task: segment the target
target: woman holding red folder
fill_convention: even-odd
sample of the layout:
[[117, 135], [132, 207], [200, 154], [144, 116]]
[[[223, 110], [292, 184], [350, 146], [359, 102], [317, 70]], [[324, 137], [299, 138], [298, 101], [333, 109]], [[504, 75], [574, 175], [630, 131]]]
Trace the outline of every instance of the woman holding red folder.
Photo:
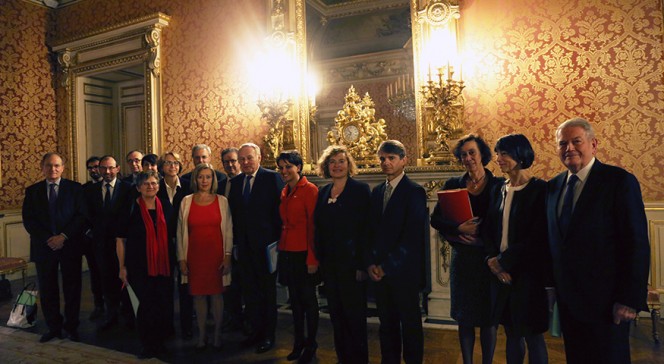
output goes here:
[[444, 218], [437, 204], [431, 217], [431, 226], [440, 232], [452, 247], [452, 254], [450, 272], [451, 304], [451, 317], [457, 321], [459, 326], [459, 338], [464, 364], [472, 363], [475, 338], [475, 328], [480, 326], [480, 338], [482, 350], [482, 364], [492, 363], [496, 340], [496, 327], [491, 321], [490, 272], [485, 262], [485, 254], [483, 242], [480, 236], [480, 230], [494, 191], [502, 186], [504, 179], [493, 176], [485, 167], [491, 159], [491, 150], [482, 138], [473, 133], [462, 138], [455, 147], [453, 153], [466, 170], [462, 176], [448, 179], [443, 186], [443, 190], [464, 188], [468, 190], [471, 205], [474, 217], [460, 224]]

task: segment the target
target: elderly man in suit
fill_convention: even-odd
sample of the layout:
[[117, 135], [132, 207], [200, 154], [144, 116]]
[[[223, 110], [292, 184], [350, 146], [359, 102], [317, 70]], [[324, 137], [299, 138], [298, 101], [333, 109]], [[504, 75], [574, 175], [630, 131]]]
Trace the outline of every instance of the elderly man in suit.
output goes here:
[[375, 295], [380, 325], [379, 331], [381, 347], [382, 363], [400, 363], [403, 343], [403, 358], [406, 363], [421, 363], [423, 359], [423, 334], [419, 294], [425, 284], [425, 242], [428, 223], [425, 189], [405, 176], [404, 169], [407, 163], [406, 151], [401, 141], [389, 140], [381, 143], [378, 152], [381, 168], [387, 179], [373, 189], [371, 197], [367, 269], [369, 276], [375, 284]]
[[136, 150], [129, 151], [126, 156], [126, 161], [128, 169], [128, 174], [121, 180], [131, 185], [135, 185], [136, 180], [137, 176], [142, 170], [142, 160], [144, 155], [143, 152]]
[[280, 195], [284, 184], [278, 173], [260, 167], [261, 154], [258, 145], [251, 143], [246, 143], [239, 148], [238, 157], [242, 173], [232, 179], [229, 201], [233, 218], [233, 234], [242, 281], [242, 290], [246, 306], [246, 314], [254, 331], [245, 341], [245, 345], [257, 344], [256, 353], [262, 353], [271, 349], [274, 345], [277, 315], [276, 302], [276, 273], [269, 273], [266, 248], [271, 243], [279, 239], [282, 225], [279, 213]]
[[556, 131], [559, 157], [567, 170], [549, 181], [547, 200], [547, 215], [550, 246], [553, 262], [555, 284], [568, 363], [630, 363], [629, 322], [635, 318], [638, 311], [646, 308], [647, 283], [649, 264], [649, 246], [645, 213], [638, 180], [624, 169], [602, 163], [595, 158], [597, 142], [591, 123], [583, 119], [577, 118], [563, 122]]
[[[117, 273], [119, 269], [116, 250], [115, 230], [119, 215], [129, 201], [133, 188], [129, 183], [121, 181], [117, 178], [119, 168], [114, 157], [107, 155], [100, 158], [99, 170], [103, 178], [101, 182], [90, 185], [84, 191], [88, 221], [91, 226], [99, 272], [102, 280], [102, 288], [107, 310], [105, 319], [99, 327], [100, 331], [108, 329], [117, 323], [122, 284]], [[133, 322], [129, 318], [128, 325]]]
[[[62, 337], [62, 328], [66, 331], [71, 341], [79, 341], [78, 331], [81, 291], [81, 241], [85, 226], [85, 219], [82, 208], [82, 188], [79, 183], [62, 178], [64, 167], [63, 157], [56, 153], [47, 153], [42, 157], [41, 166], [45, 180], [27, 187], [22, 210], [23, 223], [30, 236], [30, 258], [36, 266], [42, 309], [49, 331], [39, 338], [41, 343], [46, 342], [56, 337]], [[60, 309], [58, 269], [61, 273], [65, 306], [64, 324]]]
[[[197, 144], [192, 147], [192, 158], [195, 167], [202, 163], [211, 163], [211, 148], [205, 144]], [[227, 179], [226, 175], [216, 170], [214, 170], [217, 178], [218, 186], [216, 193], [225, 196]], [[181, 176], [182, 183], [189, 187], [190, 187], [193, 170]]]

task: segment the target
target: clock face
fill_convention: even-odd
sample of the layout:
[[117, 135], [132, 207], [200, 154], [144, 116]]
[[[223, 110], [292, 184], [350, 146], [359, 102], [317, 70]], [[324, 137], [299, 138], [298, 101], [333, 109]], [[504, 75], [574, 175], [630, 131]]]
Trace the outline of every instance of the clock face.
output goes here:
[[342, 133], [344, 140], [348, 142], [354, 142], [358, 140], [359, 138], [359, 130], [357, 126], [352, 124], [348, 125], [347, 125], [343, 128]]

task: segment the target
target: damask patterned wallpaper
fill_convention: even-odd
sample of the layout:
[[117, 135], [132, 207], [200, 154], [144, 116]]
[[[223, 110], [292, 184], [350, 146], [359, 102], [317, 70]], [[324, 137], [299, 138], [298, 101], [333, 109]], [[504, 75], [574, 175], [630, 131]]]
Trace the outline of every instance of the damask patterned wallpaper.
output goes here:
[[0, 190], [0, 209], [16, 208], [21, 206], [25, 188], [42, 177], [39, 166], [41, 157], [46, 151], [54, 151], [57, 145], [56, 132], [56, 106], [51, 74], [52, 66], [48, 50], [45, 46], [48, 37], [52, 32], [47, 9], [26, 2], [15, 0], [0, 0], [0, 159], [2, 179]]
[[621, 166], [637, 175], [646, 201], [664, 200], [664, 80], [662, 5], [661, 0], [600, 0], [588, 1], [511, 0], [507, 1], [463, 1], [461, 11], [463, 46], [473, 67], [465, 67], [468, 130], [480, 132], [493, 144], [502, 135], [509, 133], [523, 133], [532, 141], [536, 152], [533, 174], [549, 179], [563, 169], [555, 147], [555, 128], [565, 120], [579, 115], [593, 123], [599, 142], [597, 157], [601, 161]]
[[222, 170], [220, 155], [221, 149], [251, 141], [261, 145], [267, 127], [260, 125], [260, 114], [246, 82], [242, 77], [247, 47], [262, 41], [266, 33], [266, 8], [264, 0], [221, 1], [197, 0], [177, 1], [151, 0], [121, 1], [117, 0], [86, 0], [58, 10], [57, 21], [57, 36], [59, 40], [65, 39], [147, 15], [161, 12], [171, 16], [171, 24], [164, 29], [162, 62], [163, 116], [165, 135], [164, 149], [179, 152], [184, 159], [185, 171], [193, 168], [190, 155], [191, 146], [198, 143], [205, 143], [213, 149], [212, 163], [217, 169]]
[[[605, 0], [565, 1], [531, 0], [468, 0], [461, 2], [463, 47], [468, 57], [465, 69], [468, 130], [480, 132], [492, 143], [503, 134], [517, 132], [525, 133], [534, 144], [538, 156], [532, 170], [535, 175], [550, 178], [562, 169], [555, 150], [554, 129], [561, 121], [577, 115], [588, 118], [595, 125], [600, 142], [598, 156], [599, 160], [619, 165], [635, 173], [640, 180], [646, 201], [664, 200], [664, 103], [664, 79], [662, 8], [660, 0]], [[56, 125], [56, 111], [62, 107], [52, 85], [52, 63], [47, 47], [51, 31], [60, 40], [160, 11], [172, 17], [171, 25], [163, 31], [163, 93], [165, 148], [182, 152], [187, 170], [191, 167], [188, 150], [196, 142], [208, 143], [215, 150], [213, 163], [221, 168], [218, 153], [224, 147], [248, 141], [259, 142], [266, 129], [259, 124], [259, 113], [248, 85], [242, 78], [241, 69], [247, 46], [263, 39], [267, 14], [264, 0], [221, 1], [203, 0], [174, 1], [162, 0], [85, 0], [49, 13], [46, 8], [18, 0], [0, 0], [0, 100], [0, 132], [2, 176], [0, 191], [0, 210], [20, 207], [24, 188], [39, 178], [39, 155], [62, 144], [65, 127]], [[389, 137], [400, 138], [412, 150], [415, 143], [409, 124], [390, 118], [385, 101], [377, 100], [377, 114], [387, 120]], [[384, 92], [385, 84], [376, 84], [368, 89], [373, 96]], [[328, 96], [341, 98], [346, 90], [341, 88]]]

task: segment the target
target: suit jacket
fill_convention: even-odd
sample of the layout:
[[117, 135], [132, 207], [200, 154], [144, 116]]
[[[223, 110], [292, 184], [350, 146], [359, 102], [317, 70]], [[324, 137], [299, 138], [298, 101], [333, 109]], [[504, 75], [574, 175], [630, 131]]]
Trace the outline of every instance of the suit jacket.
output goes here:
[[[279, 239], [282, 225], [279, 213], [280, 197], [284, 184], [278, 173], [259, 167], [255, 177], [248, 205], [243, 200], [243, 186], [246, 174], [242, 173], [232, 179], [229, 201], [233, 218], [233, 232], [234, 242], [240, 250], [240, 254], [248, 253], [248, 249], [257, 254], [265, 254], [265, 249], [267, 245]], [[238, 258], [242, 261], [242, 255]]]
[[638, 181], [633, 175], [620, 168], [604, 164], [596, 160], [575, 205], [567, 233], [563, 237], [558, 226], [558, 204], [565, 189], [567, 171], [560, 174], [548, 182], [547, 205], [548, 232], [555, 280], [558, 297], [570, 310], [577, 320], [584, 322], [606, 322], [612, 319], [612, 307], [615, 302], [637, 309], [647, 310], [646, 301], [650, 253], [645, 212]]
[[[59, 254], [75, 256], [81, 254], [80, 245], [85, 226], [85, 218], [82, 207], [82, 186], [77, 182], [62, 178], [59, 184], [56, 203], [57, 216], [50, 216], [47, 189], [47, 184], [45, 180], [27, 187], [22, 209], [23, 224], [30, 236], [30, 259], [34, 262], [43, 262]], [[63, 233], [69, 238], [65, 241], [63, 249], [54, 252], [45, 242], [52, 236]], [[51, 219], [55, 219], [56, 233], [51, 232]]]
[[390, 199], [383, 213], [383, 199], [386, 183], [382, 183], [374, 188], [371, 195], [369, 244], [368, 248], [367, 267], [374, 264], [380, 265], [387, 276], [395, 277], [394, 279], [403, 284], [424, 286], [425, 280], [425, 241], [428, 228], [428, 210], [426, 204], [427, 197], [424, 188], [410, 180], [408, 176], [404, 176], [392, 193]]
[[116, 229], [120, 215], [125, 212], [132, 199], [135, 194], [131, 191], [136, 191], [136, 188], [127, 183], [117, 179], [115, 185], [112, 197], [111, 209], [105, 209], [103, 205], [102, 189], [106, 182], [97, 183], [90, 185], [84, 190], [86, 209], [86, 215], [92, 231], [92, 236], [97, 246], [100, 244], [110, 244], [115, 247]]
[[366, 270], [367, 265], [365, 261], [367, 241], [368, 213], [370, 204], [370, 187], [364, 182], [358, 181], [349, 177], [343, 191], [337, 198], [336, 203], [328, 204], [332, 187], [331, 183], [322, 187], [319, 191], [316, 208], [314, 213], [315, 229], [315, 250], [324, 274], [340, 271]]
[[[225, 195], [225, 190], [226, 184], [228, 180], [227, 176], [223, 173], [215, 170], [215, 172], [217, 179], [218, 185], [216, 193], [220, 195]], [[191, 181], [191, 177], [193, 173], [193, 171], [185, 174], [180, 177], [180, 181], [183, 188], [186, 184], [187, 189], [191, 190], [190, 185]]]
[[188, 183], [186, 184], [180, 179], [181, 187], [177, 188], [177, 190], [173, 198], [173, 202], [171, 204], [168, 194], [165, 179], [161, 177], [159, 184], [159, 190], [157, 196], [163, 203], [165, 205], [174, 212], [172, 215], [172, 221], [168, 221], [169, 231], [169, 236], [175, 237], [177, 226], [178, 212], [179, 212], [181, 203], [184, 197], [191, 194]]

